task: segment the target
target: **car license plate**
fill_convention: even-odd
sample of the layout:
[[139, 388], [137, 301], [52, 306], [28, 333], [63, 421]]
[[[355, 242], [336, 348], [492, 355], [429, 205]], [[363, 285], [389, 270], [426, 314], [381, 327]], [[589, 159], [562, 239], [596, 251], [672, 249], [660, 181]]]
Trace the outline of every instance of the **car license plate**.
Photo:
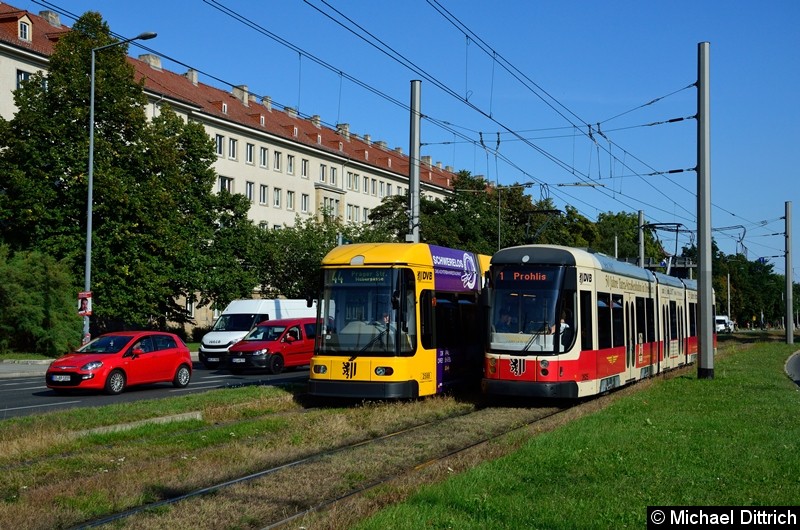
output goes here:
[[69, 375], [53, 375], [52, 377], [52, 381], [57, 382], [67, 382], [71, 379]]
[[219, 358], [217, 357], [209, 357], [208, 356], [207, 361], [212, 362], [219, 362]]
[[245, 359], [243, 358], [231, 358], [231, 362], [236, 363], [244, 363], [245, 361]]

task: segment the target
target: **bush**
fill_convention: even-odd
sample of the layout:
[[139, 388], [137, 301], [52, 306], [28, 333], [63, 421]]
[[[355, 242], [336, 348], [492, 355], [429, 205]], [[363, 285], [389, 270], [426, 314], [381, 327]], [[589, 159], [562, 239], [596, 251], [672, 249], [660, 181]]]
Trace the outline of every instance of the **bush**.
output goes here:
[[197, 342], [197, 343], [201, 342], [202, 337], [211, 330], [211, 326], [206, 326], [204, 327], [195, 327], [192, 331], [192, 338], [191, 342]]
[[77, 288], [72, 285], [68, 267], [49, 256], [36, 251], [12, 253], [4, 244], [0, 249], [0, 294], [0, 350], [40, 354], [55, 358], [80, 345], [82, 319], [77, 313]]

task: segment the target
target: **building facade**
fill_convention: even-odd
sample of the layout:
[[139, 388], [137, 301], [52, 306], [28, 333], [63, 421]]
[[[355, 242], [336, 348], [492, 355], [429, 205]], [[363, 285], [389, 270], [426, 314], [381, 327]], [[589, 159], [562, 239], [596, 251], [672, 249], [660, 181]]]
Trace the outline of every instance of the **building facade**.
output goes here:
[[[255, 224], [268, 230], [294, 225], [296, 218], [321, 218], [326, 212], [348, 223], [368, 223], [371, 211], [387, 196], [407, 194], [409, 187], [410, 158], [399, 148], [389, 148], [383, 141], [373, 141], [368, 134], [358, 135], [351, 132], [348, 124], [342, 123], [333, 128], [323, 126], [320, 116], [302, 117], [292, 108], [274, 108], [269, 97], [260, 98], [250, 94], [246, 85], [223, 89], [200, 82], [197, 70], [190, 70], [182, 74], [163, 69], [159, 56], [148, 54], [127, 60], [134, 66], [136, 80], [143, 79], [148, 102], [146, 111], [149, 118], [156, 116], [166, 104], [184, 119], [202, 124], [215, 143], [217, 158], [214, 168], [217, 174], [216, 189], [245, 195], [251, 204], [249, 215]], [[54, 44], [69, 28], [61, 23], [58, 13], [47, 11], [34, 14], [0, 2], [0, 115], [10, 120], [16, 111], [12, 92], [36, 71], [46, 72]], [[430, 198], [443, 198], [452, 192], [453, 170], [423, 156], [419, 164], [420, 192]], [[189, 308], [200, 327], [210, 325], [214, 315]]]

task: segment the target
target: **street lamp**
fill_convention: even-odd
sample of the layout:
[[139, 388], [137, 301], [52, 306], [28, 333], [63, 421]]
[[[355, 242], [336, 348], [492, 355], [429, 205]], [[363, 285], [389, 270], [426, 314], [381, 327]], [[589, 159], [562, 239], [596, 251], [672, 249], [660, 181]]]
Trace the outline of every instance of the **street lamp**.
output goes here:
[[[95, 126], [94, 113], [95, 85], [95, 62], [96, 52], [108, 48], [125, 44], [135, 40], [148, 40], [156, 37], [157, 33], [149, 32], [143, 32], [135, 37], [91, 49], [90, 113], [89, 144], [88, 179], [87, 225], [85, 273], [85, 287], [86, 297], [90, 296], [91, 286], [91, 262], [92, 240], [93, 182], [94, 142], [94, 130]], [[83, 343], [87, 343], [90, 338], [89, 326], [91, 321], [88, 312], [84, 314], [83, 331]]]

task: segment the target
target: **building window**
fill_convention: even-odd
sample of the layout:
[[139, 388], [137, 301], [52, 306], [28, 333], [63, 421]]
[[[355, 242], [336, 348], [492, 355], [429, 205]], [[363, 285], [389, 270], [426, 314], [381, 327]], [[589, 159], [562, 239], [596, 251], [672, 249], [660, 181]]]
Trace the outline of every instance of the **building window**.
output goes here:
[[216, 134], [215, 137], [215, 151], [218, 156], [224, 156], [224, 136], [220, 135], [221, 134]]
[[365, 176], [363, 178], [363, 193], [368, 194], [369, 194], [369, 177]]
[[191, 301], [187, 299], [186, 302], [185, 309], [188, 317], [193, 318], [194, 318], [195, 314], [195, 304]]
[[359, 182], [360, 178], [358, 174], [354, 174], [353, 185], [353, 190], [357, 192], [358, 190], [359, 192]]
[[19, 26], [19, 39], [27, 41], [31, 41], [31, 37], [30, 24], [24, 21], [20, 21]]
[[391, 196], [392, 194], [392, 185], [391, 183], [387, 183], [387, 195]]
[[225, 114], [227, 114], [228, 108], [227, 103], [222, 103], [222, 112]]
[[308, 172], [309, 170], [309, 160], [305, 159], [301, 159], [301, 177], [307, 179], [309, 176]]
[[21, 70], [17, 70], [17, 83], [16, 88], [19, 89], [23, 83], [29, 79], [31, 75], [29, 72], [26, 72]]
[[277, 208], [281, 208], [282, 190], [279, 188], [274, 188], [273, 191], [273, 206]]
[[346, 177], [346, 189], [350, 190], [353, 189], [353, 173], [351, 172], [347, 172]]
[[247, 180], [246, 184], [245, 195], [247, 198], [251, 203], [254, 201], [255, 183]]
[[287, 155], [287, 174], [293, 175], [294, 173], [294, 166], [295, 156], [293, 155]]
[[384, 197], [385, 191], [385, 183], [382, 181], [380, 181], [379, 186], [379, 197]]
[[233, 138], [229, 138], [228, 147], [228, 158], [231, 160], [237, 160], [237, 150], [238, 140]]
[[247, 143], [246, 148], [246, 163], [250, 164], [254, 164], [254, 159], [255, 145], [250, 143]]
[[263, 205], [269, 204], [268, 203], [268, 185], [260, 185], [259, 203]]
[[286, 208], [289, 210], [294, 210], [295, 195], [295, 191], [287, 191], [286, 198]]
[[302, 194], [301, 197], [301, 210], [304, 214], [309, 212], [309, 207], [310, 199], [308, 194]]
[[273, 169], [276, 171], [281, 171], [282, 161], [282, 153], [277, 151], [274, 151], [273, 156]]
[[331, 166], [330, 171], [330, 183], [332, 186], [336, 186], [337, 180], [337, 168]]
[[219, 192], [225, 191], [229, 193], [233, 193], [233, 178], [221, 176], [219, 178]]
[[376, 179], [372, 179], [371, 182], [371, 195], [376, 196], [377, 194], [377, 181]]
[[364, 223], [368, 223], [369, 219], [369, 214], [370, 210], [367, 208], [363, 208], [362, 213], [362, 222]]
[[320, 167], [319, 178], [320, 182], [326, 182], [327, 168], [326, 164], [321, 164]]
[[265, 147], [261, 147], [260, 150], [259, 162], [259, 166], [263, 168], [267, 168], [268, 166], [268, 149]]

